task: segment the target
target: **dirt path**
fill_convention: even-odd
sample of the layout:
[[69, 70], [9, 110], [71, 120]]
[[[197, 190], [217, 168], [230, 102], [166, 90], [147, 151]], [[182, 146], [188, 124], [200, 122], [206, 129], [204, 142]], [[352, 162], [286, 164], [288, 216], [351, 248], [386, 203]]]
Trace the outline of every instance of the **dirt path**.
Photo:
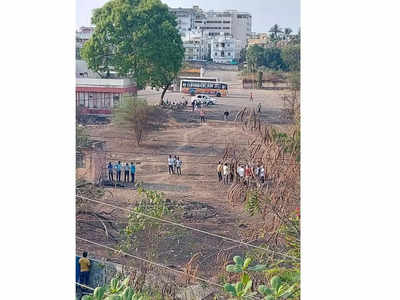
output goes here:
[[[188, 218], [184, 223], [193, 227], [235, 239], [240, 239], [238, 232], [243, 225], [258, 222], [257, 218], [248, 216], [243, 208], [243, 204], [232, 205], [225, 197], [229, 187], [218, 182], [216, 171], [216, 167], [223, 154], [225, 141], [235, 141], [246, 144], [248, 137], [230, 121], [226, 122], [222, 121], [222, 112], [227, 109], [233, 113], [248, 103], [247, 92], [236, 87], [231, 90], [230, 97], [218, 99], [218, 104], [207, 109], [206, 113], [208, 118], [207, 123], [200, 124], [198, 112], [192, 112], [190, 107], [180, 112], [170, 112], [170, 121], [164, 130], [152, 133], [141, 146], [137, 146], [130, 133], [122, 131], [112, 125], [93, 127], [89, 128], [89, 135], [99, 137], [106, 142], [106, 148], [110, 152], [108, 160], [126, 162], [135, 161], [137, 166], [136, 180], [143, 183], [145, 188], [162, 191], [168, 199], [179, 201], [188, 204], [195, 202], [208, 205], [213, 213], [205, 218]], [[194, 253], [202, 253], [202, 257], [210, 257], [208, 266], [216, 265], [216, 254], [219, 250], [231, 247], [235, 244], [201, 234], [188, 231], [182, 232], [169, 228], [171, 236], [164, 246], [159, 261], [166, 264], [182, 265], [189, 260]], [[280, 107], [280, 96], [278, 92], [264, 91], [259, 91], [255, 94], [263, 104], [263, 117], [270, 122], [278, 124], [277, 117]], [[118, 206], [127, 207], [138, 198], [137, 191], [130, 189], [111, 189], [113, 196], [109, 201]], [[169, 154], [179, 156], [183, 162], [182, 171], [182, 176], [168, 174], [167, 158]], [[142, 91], [141, 95], [148, 98], [150, 103], [157, 101], [159, 94], [149, 91]], [[107, 256], [107, 252], [100, 249], [91, 247], [86, 244], [78, 243], [79, 248], [89, 248], [100, 256]], [[89, 232], [89, 227], [87, 232], [82, 232], [86, 237], [109, 243], [100, 234], [95, 235]], [[152, 246], [151, 241], [142, 250], [144, 254]], [[236, 250], [243, 254], [246, 249], [238, 247]], [[230, 75], [233, 80], [237, 81], [234, 75]], [[121, 211], [121, 217], [126, 216]]]

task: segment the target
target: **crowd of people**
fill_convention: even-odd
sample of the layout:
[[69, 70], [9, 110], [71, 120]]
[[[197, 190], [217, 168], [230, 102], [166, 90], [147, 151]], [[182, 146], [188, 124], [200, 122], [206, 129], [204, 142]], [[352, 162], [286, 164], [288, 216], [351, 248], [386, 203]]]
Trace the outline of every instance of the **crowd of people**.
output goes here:
[[182, 175], [182, 167], [183, 163], [179, 156], [174, 155], [174, 157], [171, 156], [173, 155], [169, 155], [168, 160], [168, 171], [170, 175], [176, 174], [178, 175]]
[[210, 103], [209, 102], [205, 103], [203, 103], [199, 100], [193, 99], [191, 103], [192, 109], [193, 112], [202, 108], [203, 107], [209, 107]]
[[134, 184], [135, 180], [136, 167], [134, 163], [132, 161], [129, 165], [127, 161], [125, 165], [123, 165], [120, 160], [119, 162], [113, 165], [110, 161], [108, 165], [107, 164], [108, 174], [108, 179], [112, 182], [114, 182], [114, 174], [116, 175], [115, 179], [117, 180], [115, 181], [121, 182], [121, 176], [123, 170], [124, 172], [124, 180], [125, 184], [130, 182]]
[[243, 182], [249, 184], [251, 180], [258, 178], [262, 184], [265, 182], [265, 168], [260, 163], [253, 167], [248, 164], [244, 165], [239, 163], [235, 171], [235, 167], [233, 164], [223, 163], [219, 160], [217, 167], [217, 174], [219, 182], [223, 181], [223, 184], [229, 184], [233, 182], [235, 175], [239, 182]]
[[183, 108], [187, 106], [188, 104], [188, 100], [183, 97], [182, 98], [182, 99], [178, 101], [179, 100], [171, 100], [167, 99], [163, 100], [163, 106], [173, 108]]

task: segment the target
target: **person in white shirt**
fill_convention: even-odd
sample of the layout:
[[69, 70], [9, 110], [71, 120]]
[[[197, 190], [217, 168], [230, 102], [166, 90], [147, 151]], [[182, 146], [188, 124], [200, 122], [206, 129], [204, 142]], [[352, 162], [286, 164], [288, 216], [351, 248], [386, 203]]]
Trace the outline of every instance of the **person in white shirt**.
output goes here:
[[176, 164], [177, 160], [177, 156], [175, 155], [173, 158], [173, 173], [175, 173], [177, 165]]
[[257, 178], [259, 175], [260, 168], [257, 164], [257, 168], [256, 166], [254, 173]]
[[176, 167], [177, 175], [182, 175], [181, 169], [182, 165], [182, 162], [178, 156], [176, 162]]
[[171, 155], [169, 155], [168, 162], [168, 170], [169, 174], [173, 174], [174, 172], [173, 166], [174, 164], [173, 159]]
[[244, 177], [244, 175], [245, 171], [243, 166], [238, 166], [237, 171], [238, 174], [241, 181]]
[[263, 166], [260, 167], [259, 175], [262, 183], [264, 183], [265, 177], [265, 170]]
[[223, 174], [224, 180], [224, 184], [229, 184], [229, 168], [226, 162], [223, 167]]

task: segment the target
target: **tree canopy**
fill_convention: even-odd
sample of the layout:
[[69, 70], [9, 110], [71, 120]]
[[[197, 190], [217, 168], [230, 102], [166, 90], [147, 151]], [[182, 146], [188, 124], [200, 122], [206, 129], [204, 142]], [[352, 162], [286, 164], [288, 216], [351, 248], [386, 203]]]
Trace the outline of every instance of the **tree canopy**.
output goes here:
[[270, 34], [269, 43], [264, 47], [257, 45], [252, 45], [247, 48], [246, 55], [246, 60], [248, 65], [248, 69], [250, 72], [254, 72], [261, 67], [272, 70], [281, 71], [300, 72], [300, 28], [297, 34], [292, 34], [292, 28], [286, 28], [283, 30], [276, 24], [269, 30]]
[[246, 54], [246, 59], [248, 66], [249, 70], [253, 72], [260, 66], [263, 65], [264, 61], [264, 57], [263, 57], [265, 49], [262, 47], [258, 45], [252, 45], [247, 49]]
[[168, 11], [168, 7], [159, 0], [111, 0], [102, 7], [95, 10], [91, 21], [95, 26], [94, 32], [89, 41], [85, 43], [81, 52], [83, 58], [88, 64], [89, 68], [95, 71], [102, 77], [109, 78], [112, 71], [120, 75], [136, 79], [138, 87], [142, 87], [146, 84], [163, 88], [162, 97], [177, 75], [182, 65], [184, 54], [184, 50], [181, 38], [177, 29], [175, 16]]
[[275, 47], [264, 48], [258, 45], [253, 45], [248, 48], [246, 57], [248, 65], [250, 71], [253, 72], [262, 66], [269, 69], [276, 70], [281, 70], [286, 71], [287, 67], [284, 62], [282, 58], [282, 49]]
[[282, 58], [289, 71], [300, 71], [300, 46], [301, 45], [298, 44], [294, 45], [290, 45], [282, 49]]

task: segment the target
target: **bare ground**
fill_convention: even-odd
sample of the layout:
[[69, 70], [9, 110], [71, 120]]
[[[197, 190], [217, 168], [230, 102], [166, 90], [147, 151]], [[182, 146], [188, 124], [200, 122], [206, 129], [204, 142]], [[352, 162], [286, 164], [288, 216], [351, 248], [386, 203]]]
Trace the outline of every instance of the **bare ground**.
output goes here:
[[[254, 102], [249, 102], [250, 91], [241, 89], [236, 72], [218, 72], [218, 77], [230, 83], [230, 97], [218, 98], [218, 104], [206, 109], [207, 123], [200, 125], [198, 113], [189, 108], [179, 112], [169, 112], [170, 116], [167, 128], [149, 135], [141, 146], [137, 146], [130, 133], [122, 131], [111, 124], [102, 126], [89, 126], [89, 134], [97, 139], [105, 140], [109, 160], [126, 162], [135, 161], [137, 165], [136, 181], [143, 183], [145, 188], [162, 191], [167, 199], [185, 204], [200, 203], [209, 206], [210, 216], [206, 218], [183, 218], [179, 221], [189, 226], [231, 238], [240, 239], [240, 230], [261, 220], [248, 216], [240, 203], [232, 204], [225, 198], [229, 187], [217, 181], [216, 167], [223, 154], [225, 143], [233, 141], [246, 145], [249, 137], [231, 121], [223, 121], [223, 112], [227, 109], [231, 112], [230, 119], [244, 106], [255, 106], [260, 102], [262, 106], [262, 117], [266, 122], [284, 127], [285, 123], [280, 120], [281, 98], [282, 91], [253, 91]], [[210, 276], [215, 275], [217, 266], [221, 261], [216, 258], [221, 249], [227, 249], [238, 245], [215, 237], [169, 225], [163, 226], [164, 237], [155, 250], [151, 238], [142, 241], [131, 254], [149, 257], [149, 252], [157, 252], [152, 260], [181, 268], [196, 253], [201, 253], [200, 259], [202, 266], [199, 271], [204, 275]], [[109, 197], [103, 201], [122, 207], [129, 207], [139, 198], [135, 189], [110, 188], [113, 197]], [[117, 242], [106, 238], [101, 229], [81, 223], [77, 228], [77, 235], [115, 248]], [[77, 251], [87, 250], [98, 257], [107, 257], [111, 260], [118, 260], [111, 251], [77, 240]], [[167, 154], [178, 155], [183, 160], [182, 176], [168, 175]], [[159, 103], [160, 92], [147, 90], [139, 92], [139, 96], [145, 98], [152, 104]], [[167, 92], [166, 97], [171, 100], [182, 100], [182, 94]], [[121, 220], [126, 218], [127, 212], [115, 210], [114, 215]], [[240, 246], [233, 251], [243, 255], [246, 247]], [[103, 210], [111, 211], [111, 209], [97, 205]], [[207, 76], [216, 76], [211, 71]]]

